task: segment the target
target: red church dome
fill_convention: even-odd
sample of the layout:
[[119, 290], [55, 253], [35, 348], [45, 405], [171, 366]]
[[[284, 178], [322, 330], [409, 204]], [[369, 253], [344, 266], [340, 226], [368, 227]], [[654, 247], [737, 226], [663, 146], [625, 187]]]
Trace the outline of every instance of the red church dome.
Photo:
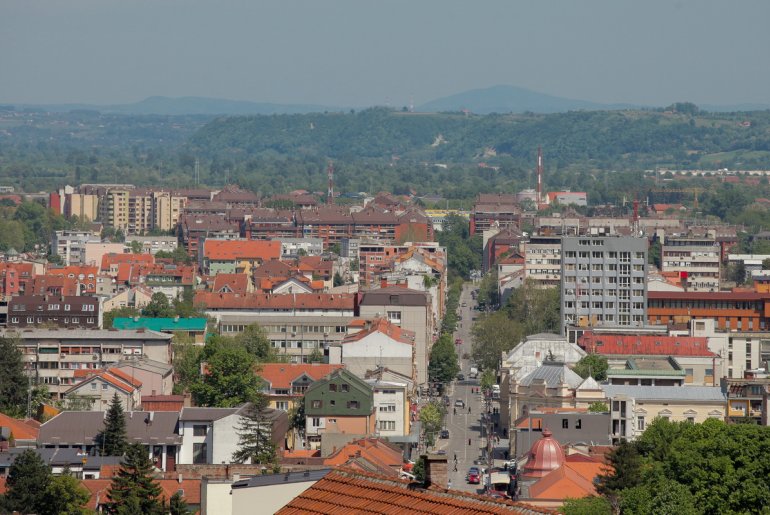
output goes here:
[[559, 442], [552, 438], [552, 432], [545, 427], [542, 432], [542, 438], [534, 443], [530, 450], [527, 462], [523, 469], [523, 475], [531, 477], [542, 477], [552, 471], [561, 467], [565, 460], [565, 454]]

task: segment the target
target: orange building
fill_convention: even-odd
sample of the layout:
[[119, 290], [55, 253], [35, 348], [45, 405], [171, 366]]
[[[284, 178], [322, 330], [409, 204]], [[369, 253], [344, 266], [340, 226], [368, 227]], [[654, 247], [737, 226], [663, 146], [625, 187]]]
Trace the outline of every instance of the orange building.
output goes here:
[[685, 292], [651, 291], [648, 294], [648, 323], [652, 325], [664, 325], [688, 323], [691, 319], [715, 319], [717, 329], [726, 330], [758, 331], [767, 329], [770, 315], [770, 294], [751, 291], [712, 292]]

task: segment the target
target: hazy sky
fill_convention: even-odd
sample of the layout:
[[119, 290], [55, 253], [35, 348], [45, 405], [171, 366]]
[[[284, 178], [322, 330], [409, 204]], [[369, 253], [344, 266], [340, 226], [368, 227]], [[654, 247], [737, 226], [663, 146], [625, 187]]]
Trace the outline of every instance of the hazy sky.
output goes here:
[[415, 104], [474, 88], [509, 84], [559, 96], [585, 100], [663, 105], [681, 100], [712, 104], [770, 103], [770, 0], [529, 0], [344, 0], [0, 0], [0, 102], [31, 103], [81, 102], [99, 104], [134, 102], [151, 95], [215, 97], [281, 103], [310, 103], [337, 106], [359, 106], [377, 104], [408, 105], [412, 96]]

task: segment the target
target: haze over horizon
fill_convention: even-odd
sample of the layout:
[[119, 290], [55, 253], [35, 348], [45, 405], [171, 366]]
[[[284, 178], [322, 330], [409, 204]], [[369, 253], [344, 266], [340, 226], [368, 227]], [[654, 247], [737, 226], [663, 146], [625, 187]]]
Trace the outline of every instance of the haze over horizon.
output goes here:
[[764, 66], [770, 35], [764, 26], [770, 17], [770, 3], [758, 0], [735, 3], [690, 0], [641, 2], [600, 0], [540, 2], [489, 1], [480, 6], [470, 2], [427, 0], [423, 2], [342, 0], [325, 3], [303, 0], [280, 2], [177, 0], [101, 0], [42, 0], [34, 2], [11, 1], [0, 4], [0, 103], [39, 104], [70, 103], [111, 104], [135, 102], [151, 96], [195, 96], [259, 102], [361, 107], [372, 105], [417, 105], [466, 90], [508, 84], [556, 96], [602, 103], [627, 103], [662, 106], [679, 100], [716, 105], [753, 103], [770, 104], [770, 67]]

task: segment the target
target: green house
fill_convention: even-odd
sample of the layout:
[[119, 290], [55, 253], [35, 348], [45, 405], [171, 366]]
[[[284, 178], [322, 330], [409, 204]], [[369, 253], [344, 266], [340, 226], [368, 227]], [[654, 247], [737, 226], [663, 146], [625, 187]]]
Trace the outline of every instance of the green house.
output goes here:
[[372, 386], [345, 369], [338, 369], [326, 377], [315, 382], [309, 387], [305, 394], [306, 433], [310, 448], [319, 448], [322, 434], [341, 434], [367, 436], [374, 434], [375, 428], [375, 418], [373, 392]]

